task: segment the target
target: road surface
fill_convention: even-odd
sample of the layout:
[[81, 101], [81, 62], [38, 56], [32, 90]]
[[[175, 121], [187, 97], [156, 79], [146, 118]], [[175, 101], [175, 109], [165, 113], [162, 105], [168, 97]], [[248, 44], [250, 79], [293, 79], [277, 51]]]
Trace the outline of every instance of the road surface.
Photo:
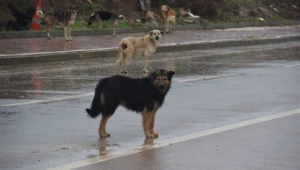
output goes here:
[[[147, 70], [162, 68], [176, 71], [172, 86], [163, 106], [158, 112], [155, 129], [161, 135], [157, 140], [145, 139], [142, 129], [140, 115], [128, 111], [120, 106], [107, 125], [107, 131], [113, 135], [106, 139], [100, 139], [97, 133], [98, 124], [100, 119], [90, 119], [84, 111], [91, 103], [95, 86], [100, 78], [117, 74], [120, 69], [115, 64], [116, 58], [103, 58], [86, 60], [0, 67], [0, 170], [10, 170], [71, 169], [89, 170], [102, 169], [231, 169], [281, 169], [300, 170], [300, 87], [300, 49], [299, 42], [286, 43], [260, 46], [223, 48], [211, 50], [189, 51], [156, 54], [150, 57]], [[136, 77], [142, 77], [142, 65], [141, 58], [135, 57], [128, 66], [129, 76]]]

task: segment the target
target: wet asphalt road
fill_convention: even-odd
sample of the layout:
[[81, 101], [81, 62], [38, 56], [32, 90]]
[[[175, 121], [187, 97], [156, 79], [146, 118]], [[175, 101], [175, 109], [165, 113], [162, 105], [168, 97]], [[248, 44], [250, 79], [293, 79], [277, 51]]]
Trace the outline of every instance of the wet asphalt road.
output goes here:
[[[300, 50], [299, 41], [281, 44], [196, 51], [154, 54], [148, 64], [148, 70], [159, 68], [175, 70], [176, 74], [171, 89], [163, 107], [157, 113], [156, 130], [161, 136], [156, 140], [145, 140], [141, 125], [141, 119], [139, 115], [130, 112], [120, 107], [107, 124], [107, 131], [113, 135], [106, 139], [100, 139], [97, 133], [98, 124], [100, 119], [91, 119], [86, 116], [84, 109], [90, 106], [93, 95], [93, 89], [100, 78], [116, 74], [120, 70], [115, 65], [116, 58], [108, 58], [32, 65], [0, 67], [0, 145], [0, 170], [17, 169], [34, 170], [51, 168], [57, 166], [61, 169], [67, 169], [62, 165], [69, 164], [72, 168], [86, 169], [219, 169], [300, 169], [300, 122], [299, 109], [295, 114], [264, 122], [260, 122], [234, 129], [211, 134], [207, 136], [195, 135], [191, 138], [185, 136], [237, 123], [293, 110], [300, 108]], [[142, 69], [141, 58], [134, 58], [128, 66], [129, 76], [140, 77]], [[184, 137], [182, 141], [178, 142], [177, 137]]]

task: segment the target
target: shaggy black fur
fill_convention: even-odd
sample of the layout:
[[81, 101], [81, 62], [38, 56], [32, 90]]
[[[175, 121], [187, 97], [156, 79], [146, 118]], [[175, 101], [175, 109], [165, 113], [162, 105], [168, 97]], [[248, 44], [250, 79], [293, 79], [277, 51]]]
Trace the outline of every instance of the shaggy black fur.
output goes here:
[[[157, 70], [151, 73], [147, 77], [141, 78], [132, 78], [119, 75], [102, 79], [101, 79], [96, 87], [95, 92], [94, 98], [92, 102], [91, 109], [86, 108], [86, 111], [90, 117], [94, 118], [101, 114], [105, 116], [114, 114], [115, 111], [119, 105], [122, 105], [128, 109], [139, 113], [143, 111], [146, 107], [148, 111], [154, 110], [154, 101], [159, 103], [159, 107], [163, 104], [165, 96], [166, 96], [171, 86], [171, 81], [175, 71]], [[158, 81], [157, 77], [160, 77], [162, 80]], [[163, 81], [162, 78], [167, 78]]]
[[35, 8], [31, 7], [27, 8], [27, 11], [24, 13], [20, 11], [16, 8], [15, 7], [12, 3], [9, 3], [7, 7], [11, 12], [11, 13], [15, 18], [17, 20], [13, 21], [11, 20], [7, 23], [7, 27], [13, 30], [19, 31], [22, 30], [26, 30], [30, 29], [30, 23], [32, 18], [35, 11]]

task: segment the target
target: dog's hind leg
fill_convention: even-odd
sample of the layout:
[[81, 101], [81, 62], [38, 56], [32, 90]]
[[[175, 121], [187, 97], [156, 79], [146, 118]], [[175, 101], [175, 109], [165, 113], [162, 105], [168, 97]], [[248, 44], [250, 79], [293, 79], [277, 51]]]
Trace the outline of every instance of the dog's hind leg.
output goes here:
[[102, 118], [101, 118], [99, 127], [98, 132], [101, 138], [104, 138], [112, 136], [110, 134], [106, 132], [106, 124], [108, 120], [113, 114], [106, 115], [102, 114]]
[[147, 138], [154, 138], [155, 136], [154, 134], [150, 133], [150, 126], [153, 114], [151, 111], [144, 110], [142, 113], [142, 120], [144, 133]]
[[[117, 65], [121, 65], [123, 61], [123, 48], [127, 49], [125, 48], [127, 48], [127, 45], [125, 44], [123, 44], [119, 46], [118, 55], [118, 60], [116, 62]], [[126, 47], [124, 47], [125, 45]]]
[[[132, 58], [130, 57], [125, 56], [125, 58], [123, 62], [123, 69], [121, 70], [124, 70], [120, 72], [123, 73], [125, 74], [129, 72], [128, 71], [126, 65], [129, 58]], [[134, 54], [130, 54], [131, 56]]]
[[46, 34], [47, 32], [47, 38], [50, 39], [51, 39], [51, 37], [50, 33], [53, 26], [52, 24], [48, 24], [47, 27]]

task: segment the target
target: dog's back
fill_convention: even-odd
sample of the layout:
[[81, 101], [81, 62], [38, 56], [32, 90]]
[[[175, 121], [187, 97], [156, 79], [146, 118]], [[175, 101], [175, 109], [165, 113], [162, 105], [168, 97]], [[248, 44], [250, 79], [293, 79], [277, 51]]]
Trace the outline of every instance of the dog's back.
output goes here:
[[143, 78], [131, 78], [119, 75], [107, 78], [100, 80], [95, 90], [95, 95], [90, 109], [87, 108], [86, 111], [90, 117], [94, 118], [101, 114], [102, 116], [99, 126], [98, 131], [100, 137], [108, 137], [112, 136], [106, 131], [106, 124], [109, 118], [112, 116], [119, 105], [122, 105], [129, 110], [141, 113], [142, 117], [143, 129], [146, 137], [158, 137], [158, 133], [154, 132], [154, 128], [156, 111], [163, 105], [164, 99], [168, 92], [171, 86], [171, 82], [172, 76], [176, 73], [173, 71], [157, 70], [148, 76]]
[[[162, 105], [165, 97], [169, 90], [171, 86], [171, 80], [174, 72], [162, 70], [157, 71], [152, 73], [148, 76], [143, 78], [132, 78], [124, 76], [118, 75], [106, 78], [100, 80], [95, 90], [95, 95], [90, 109], [86, 109], [90, 117], [96, 118], [100, 113], [102, 114], [113, 114], [115, 110], [119, 105], [123, 105], [127, 109], [137, 112], [142, 112], [146, 108], [149, 110], [153, 110], [154, 105], [154, 101], [158, 102], [160, 107]], [[165, 83], [158, 84], [156, 81], [157, 76], [158, 78], [165, 77]]]
[[91, 15], [88, 20], [88, 25], [91, 25], [93, 21], [94, 22], [98, 20], [96, 19], [101, 19], [103, 21], [107, 21], [111, 20], [113, 21], [120, 20], [124, 20], [124, 16], [122, 15], [118, 16], [113, 13], [105, 11], [97, 11]]
[[74, 22], [75, 19], [77, 14], [77, 7], [75, 6], [71, 6], [67, 9], [62, 9], [58, 7], [55, 7], [45, 13], [45, 17], [48, 24], [60, 24], [64, 26], [66, 26], [70, 23], [68, 22]]

